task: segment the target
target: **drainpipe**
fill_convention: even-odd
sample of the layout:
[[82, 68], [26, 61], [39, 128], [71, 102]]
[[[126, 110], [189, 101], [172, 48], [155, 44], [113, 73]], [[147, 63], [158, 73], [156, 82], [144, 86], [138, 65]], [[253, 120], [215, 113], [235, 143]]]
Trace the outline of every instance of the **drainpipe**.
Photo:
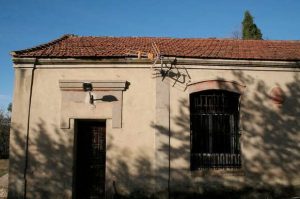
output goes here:
[[169, 160], [168, 164], [169, 162], [168, 168], [169, 166], [168, 175], [168, 199], [170, 199], [171, 192], [170, 188], [171, 172], [171, 106], [170, 102], [171, 100], [171, 96], [170, 92], [172, 91], [169, 91], [169, 105], [168, 110], [169, 108], [169, 113], [168, 118], [169, 116], [169, 120], [168, 123], [169, 121], [168, 127], [169, 125], [169, 144], [168, 142], [169, 146], [168, 151]]
[[29, 148], [28, 150], [29, 144], [29, 140], [30, 120], [31, 112], [32, 98], [32, 94], [34, 78], [34, 74], [36, 67], [37, 59], [36, 57], [33, 64], [32, 75], [31, 73], [30, 91], [29, 96], [28, 113], [27, 124], [26, 137], [25, 154], [25, 158], [24, 175], [24, 199], [26, 198], [27, 186], [27, 178], [26, 173], [27, 175], [28, 162], [28, 158]]

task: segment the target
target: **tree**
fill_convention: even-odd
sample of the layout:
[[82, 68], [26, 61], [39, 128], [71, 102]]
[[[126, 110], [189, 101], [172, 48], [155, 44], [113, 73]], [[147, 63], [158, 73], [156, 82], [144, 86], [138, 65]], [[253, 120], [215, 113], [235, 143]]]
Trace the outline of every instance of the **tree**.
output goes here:
[[7, 111], [11, 113], [12, 111], [12, 103], [9, 103], [7, 110]]
[[7, 159], [9, 155], [9, 143], [10, 125], [10, 115], [12, 107], [11, 103], [10, 103], [7, 109], [8, 111], [8, 113], [6, 113], [2, 110], [0, 110], [0, 159]]
[[256, 25], [253, 20], [253, 16], [251, 15], [249, 11], [245, 11], [244, 18], [242, 24], [242, 38], [245, 39], [262, 39], [262, 35], [261, 31]]
[[241, 33], [241, 31], [240, 30], [236, 30], [232, 32], [232, 34], [231, 38], [234, 39], [241, 39], [242, 38]]

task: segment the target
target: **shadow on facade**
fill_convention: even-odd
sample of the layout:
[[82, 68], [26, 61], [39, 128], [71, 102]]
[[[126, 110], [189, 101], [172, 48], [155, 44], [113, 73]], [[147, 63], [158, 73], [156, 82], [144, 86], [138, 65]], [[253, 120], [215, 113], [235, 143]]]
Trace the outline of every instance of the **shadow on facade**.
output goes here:
[[[241, 108], [240, 112], [241, 122], [240, 126], [241, 132], [240, 140], [243, 160], [241, 170], [237, 171], [230, 171], [222, 172], [214, 170], [206, 170], [192, 173], [188, 171], [190, 158], [189, 109], [189, 105], [187, 99], [181, 99], [178, 116], [170, 120], [180, 129], [176, 131], [171, 130], [171, 136], [170, 159], [171, 164], [170, 193], [171, 198], [277, 198], [287, 198], [299, 196], [300, 188], [300, 153], [299, 137], [300, 123], [300, 78], [298, 74], [294, 75], [293, 81], [283, 85], [285, 93], [284, 103], [281, 106], [274, 104], [270, 98], [270, 91], [271, 89], [263, 79], [256, 79], [240, 71], [232, 71], [236, 81], [248, 86], [241, 100]], [[160, 126], [154, 127], [164, 133], [168, 131]], [[186, 162], [181, 170], [177, 161]], [[169, 146], [166, 145], [160, 150], [168, 152]], [[220, 77], [219, 80], [225, 80]], [[186, 190], [184, 194], [182, 190]]]
[[[223, 171], [220, 169], [205, 170], [191, 173], [189, 169], [190, 159], [190, 129], [189, 106], [188, 99], [180, 99], [180, 104], [178, 116], [171, 118], [171, 125], [175, 125], [177, 130], [172, 130], [174, 126], [171, 126], [171, 132], [167, 128], [160, 126], [152, 125], [153, 128], [168, 137], [171, 133], [170, 145], [168, 143], [161, 146], [158, 150], [165, 153], [166, 156], [170, 155], [169, 159], [171, 167], [164, 167], [156, 168], [158, 176], [152, 175], [148, 172], [153, 170], [153, 166], [146, 156], [141, 155], [135, 158], [135, 169], [139, 172], [134, 175], [130, 174], [129, 170], [129, 166], [126, 161], [118, 160], [118, 167], [116, 175], [116, 182], [119, 179], [131, 179], [126, 182], [119, 182], [119, 185], [125, 187], [136, 187], [136, 190], [129, 194], [127, 198], [148, 198], [155, 197], [148, 194], [148, 190], [154, 191], [149, 179], [161, 181], [169, 181], [169, 190], [162, 190], [169, 193], [170, 198], [244, 198], [291, 198], [299, 195], [300, 187], [300, 153], [299, 137], [300, 121], [300, 79], [299, 75], [295, 75], [293, 81], [285, 85], [285, 100], [281, 107], [274, 105], [269, 95], [270, 88], [263, 79], [256, 79], [242, 72], [237, 71], [233, 71], [236, 81], [248, 86], [242, 98], [240, 110], [241, 124], [240, 123], [241, 135], [240, 139], [243, 161], [241, 170], [227, 170]], [[148, 180], [149, 189], [138, 186], [144, 185]], [[161, 193], [156, 193], [156, 197], [160, 195], [164, 197], [169, 194]], [[219, 80], [225, 80], [220, 77]]]
[[[290, 198], [299, 195], [300, 177], [300, 138], [299, 134], [300, 124], [300, 75], [295, 75], [293, 81], [285, 85], [285, 101], [281, 107], [274, 107], [269, 99], [269, 88], [263, 80], [255, 79], [241, 72], [233, 71], [235, 78], [256, 92], [245, 92], [241, 102], [241, 146], [243, 158], [242, 168], [238, 175], [234, 172], [221, 173], [216, 170], [207, 170], [191, 173], [189, 169], [190, 159], [190, 124], [188, 99], [180, 99], [179, 115], [171, 119], [171, 124], [176, 126], [175, 131], [171, 125], [171, 132], [166, 127], [151, 125], [155, 130], [166, 136], [171, 135], [170, 143], [163, 144], [158, 150], [168, 156], [171, 167], [169, 171], [169, 165], [155, 168], [151, 160], [142, 149], [134, 155], [125, 149], [113, 147], [108, 144], [107, 151], [123, 151], [112, 158], [107, 158], [107, 171], [109, 175], [107, 187], [111, 193], [106, 197], [111, 198], [157, 198], [166, 196], [165, 192], [169, 192], [169, 198], [244, 198]], [[27, 184], [26, 189], [28, 198], [66, 198], [71, 195], [72, 189], [73, 154], [73, 134], [50, 125], [41, 119], [36, 126], [32, 126], [30, 133], [28, 159], [28, 166], [18, 164], [23, 161], [26, 138], [17, 130], [25, 128], [14, 124], [12, 128], [12, 139], [15, 144], [11, 146], [11, 154], [13, 158], [10, 164], [11, 173], [17, 173], [17, 176], [10, 176], [10, 185], [15, 192], [9, 192], [11, 198], [18, 194], [21, 184], [14, 179], [24, 179], [23, 174], [16, 172], [27, 169]], [[156, 181], [168, 183], [170, 188], [154, 195]]]
[[[28, 151], [26, 151], [26, 138], [23, 132], [20, 132], [19, 129], [25, 129], [20, 126], [12, 124], [11, 135], [14, 143], [11, 147], [10, 154], [12, 158], [10, 160], [9, 193], [8, 198], [18, 198], [23, 197], [24, 184], [21, 182], [24, 178], [24, 174], [18, 171], [26, 171], [26, 198], [55, 198], [59, 197], [64, 198], [71, 194], [70, 186], [72, 183], [73, 152], [73, 135], [68, 132], [63, 132], [54, 126], [48, 125], [44, 120], [40, 119], [36, 126], [32, 126], [29, 135], [29, 140]], [[28, 153], [27, 164], [19, 164], [24, 162], [24, 158], [26, 153]], [[17, 175], [15, 176], [10, 174], [12, 173]]]

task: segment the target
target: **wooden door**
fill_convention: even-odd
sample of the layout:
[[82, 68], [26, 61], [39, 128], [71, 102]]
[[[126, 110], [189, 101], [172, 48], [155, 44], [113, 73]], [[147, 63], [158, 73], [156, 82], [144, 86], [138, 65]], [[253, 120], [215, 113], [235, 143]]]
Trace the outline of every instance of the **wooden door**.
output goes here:
[[105, 198], [105, 173], [106, 151], [106, 127], [104, 121], [98, 121], [80, 120], [76, 122], [77, 126], [76, 145], [76, 152], [75, 179], [75, 198], [80, 199], [98, 199]]

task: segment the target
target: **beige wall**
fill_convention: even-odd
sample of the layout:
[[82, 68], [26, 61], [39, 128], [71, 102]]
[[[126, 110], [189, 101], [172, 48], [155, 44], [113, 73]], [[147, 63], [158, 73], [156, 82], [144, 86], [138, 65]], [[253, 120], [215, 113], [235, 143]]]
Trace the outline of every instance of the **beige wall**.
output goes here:
[[[300, 134], [299, 114], [300, 101], [300, 73], [285, 68], [284, 71], [262, 70], [238, 70], [234, 67], [224, 67], [212, 70], [203, 68], [198, 70], [196, 65], [187, 69], [191, 79], [191, 83], [208, 80], [221, 80], [235, 81], [247, 86], [241, 101], [241, 126], [242, 134], [241, 138], [243, 158], [243, 168], [238, 172], [214, 170], [198, 172], [190, 172], [189, 167], [190, 143], [189, 120], [189, 93], [185, 83], [175, 83], [169, 78], [158, 81], [149, 65], [83, 65], [74, 69], [71, 65], [38, 65], [34, 72], [29, 127], [29, 137], [27, 177], [27, 197], [32, 198], [69, 198], [72, 193], [72, 175], [73, 159], [74, 117], [70, 121], [70, 129], [62, 129], [60, 125], [62, 114], [62, 92], [59, 86], [59, 80], [80, 80], [84, 81], [99, 80], [125, 80], [130, 83], [129, 88], [123, 92], [122, 113], [122, 128], [112, 128], [112, 117], [103, 112], [97, 112], [99, 119], [107, 119], [107, 163], [106, 167], [107, 189], [111, 191], [112, 181], [116, 182], [117, 189], [124, 194], [140, 189], [153, 192], [154, 184], [165, 182], [155, 191], [165, 191], [168, 179], [168, 161], [161, 160], [168, 157], [168, 143], [165, 137], [159, 137], [157, 133], [162, 132], [171, 132], [171, 171], [170, 182], [171, 191], [187, 190], [200, 192], [211, 183], [215, 186], [240, 188], [244, 186], [262, 185], [299, 186], [300, 173], [298, 169], [300, 165], [299, 150]], [[15, 187], [19, 186], [19, 197], [22, 193], [22, 174], [24, 170], [24, 146], [26, 142], [29, 90], [28, 86], [18, 82], [31, 80], [31, 76], [19, 75], [21, 70], [25, 69], [16, 68], [12, 135], [11, 140], [11, 165], [10, 174], [20, 181], [18, 185], [16, 180], [10, 177], [10, 194], [13, 195]], [[273, 86], [280, 86], [284, 91], [286, 95], [285, 103], [280, 107], [274, 105], [267, 95]], [[90, 105], [87, 100], [82, 100], [83, 105], [93, 118], [95, 108]], [[170, 109], [170, 119], [162, 122], [156, 113], [161, 110], [164, 115]], [[170, 99], [169, 107], [158, 107], [159, 99], [165, 100]], [[107, 106], [106, 112], [111, 110], [111, 103], [101, 104], [97, 101], [96, 106]], [[81, 92], [82, 97], [88, 99], [88, 93]], [[170, 93], [169, 98], [163, 95]], [[30, 73], [30, 67], [25, 74]], [[83, 118], [89, 118], [88, 114]], [[169, 122], [170, 125], [163, 125]]]
[[[171, 158], [172, 175], [171, 176], [172, 187], [176, 188], [180, 187], [189, 188], [200, 192], [211, 187], [212, 189], [217, 187], [221, 188], [228, 187], [239, 189], [245, 187], [283, 187], [294, 186], [299, 187], [300, 172], [299, 171], [300, 161], [299, 150], [300, 132], [299, 111], [300, 83], [299, 72], [267, 71], [231, 70], [200, 70], [194, 69], [189, 71], [193, 82], [209, 80], [223, 80], [234, 81], [246, 86], [243, 94], [241, 98], [240, 124], [241, 136], [241, 148], [243, 161], [241, 170], [211, 170], [192, 172], [189, 171], [190, 134], [189, 133], [189, 92], [183, 92], [175, 86], [171, 90], [171, 124], [172, 128], [171, 149], [179, 155]], [[281, 107], [273, 103], [268, 96], [271, 89], [276, 86], [280, 86], [283, 90], [285, 94], [285, 102]]]

